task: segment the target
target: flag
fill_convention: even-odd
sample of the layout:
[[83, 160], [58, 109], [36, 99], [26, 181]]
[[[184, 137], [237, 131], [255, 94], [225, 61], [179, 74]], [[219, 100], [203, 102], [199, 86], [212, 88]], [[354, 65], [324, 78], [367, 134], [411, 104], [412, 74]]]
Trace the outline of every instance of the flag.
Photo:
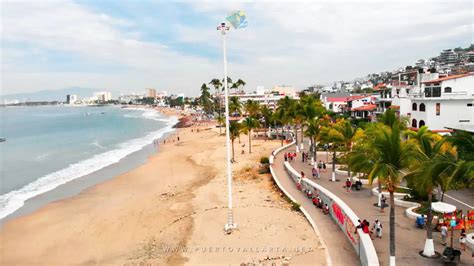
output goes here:
[[226, 18], [227, 21], [232, 24], [232, 26], [236, 29], [243, 28], [247, 27], [248, 23], [246, 20], [246, 16], [244, 11], [236, 11], [231, 15]]

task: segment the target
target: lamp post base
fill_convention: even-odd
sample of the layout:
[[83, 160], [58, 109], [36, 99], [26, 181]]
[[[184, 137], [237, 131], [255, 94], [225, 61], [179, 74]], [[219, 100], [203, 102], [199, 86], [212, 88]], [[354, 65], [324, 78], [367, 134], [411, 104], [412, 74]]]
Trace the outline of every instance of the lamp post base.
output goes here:
[[233, 221], [233, 213], [232, 209], [229, 209], [228, 218], [228, 223], [224, 225], [224, 230], [227, 234], [231, 234], [233, 230], [237, 228], [237, 223], [236, 225]]

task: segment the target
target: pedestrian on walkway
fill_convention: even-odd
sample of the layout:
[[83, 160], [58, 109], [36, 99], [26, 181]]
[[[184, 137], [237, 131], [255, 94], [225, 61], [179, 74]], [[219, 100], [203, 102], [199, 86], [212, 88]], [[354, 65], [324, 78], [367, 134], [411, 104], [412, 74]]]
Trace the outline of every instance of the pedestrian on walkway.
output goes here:
[[382, 236], [382, 225], [378, 219], [376, 219], [374, 224], [374, 228], [373, 230], [375, 231], [376, 237], [380, 238], [381, 240]]
[[466, 244], [465, 246], [466, 240], [466, 233], [465, 229], [461, 229], [459, 241], [460, 243], [461, 248], [464, 252], [466, 249]]
[[383, 213], [384, 211], [385, 206], [386, 202], [386, 199], [384, 195], [382, 193], [381, 197], [380, 212]]
[[319, 161], [317, 166], [320, 171], [321, 171], [321, 170], [323, 166], [322, 162], [320, 161], [322, 160]]
[[347, 178], [345, 188], [346, 186], [346, 192], [350, 192], [351, 187], [352, 183], [350, 180], [350, 178]]
[[284, 156], [284, 161], [288, 161], [288, 155], [285, 151]]
[[442, 245], [445, 246], [446, 246], [446, 242], [448, 231], [448, 227], [447, 229], [446, 223], [443, 223], [440, 230], [441, 230]]
[[301, 178], [304, 178], [305, 176], [304, 172], [302, 170], [301, 172]]
[[301, 153], [302, 161], [303, 162], [305, 162], [305, 153], [303, 152]]
[[322, 167], [324, 172], [326, 172], [326, 166], [325, 162], [323, 162]]
[[317, 168], [314, 168], [313, 166], [312, 170], [312, 174], [313, 178], [316, 178], [318, 174], [317, 172]]
[[329, 213], [329, 208], [327, 204], [324, 204], [323, 214], [324, 213], [326, 215], [330, 214]]

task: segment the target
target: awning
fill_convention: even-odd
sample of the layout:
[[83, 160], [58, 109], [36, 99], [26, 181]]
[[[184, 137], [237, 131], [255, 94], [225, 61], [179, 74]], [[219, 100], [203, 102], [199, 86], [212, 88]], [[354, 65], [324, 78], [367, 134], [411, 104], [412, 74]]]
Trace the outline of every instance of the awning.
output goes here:
[[434, 202], [430, 204], [432, 205], [431, 206], [432, 210], [437, 212], [444, 213], [452, 213], [452, 212], [456, 211], [456, 206], [447, 203], [441, 202]]

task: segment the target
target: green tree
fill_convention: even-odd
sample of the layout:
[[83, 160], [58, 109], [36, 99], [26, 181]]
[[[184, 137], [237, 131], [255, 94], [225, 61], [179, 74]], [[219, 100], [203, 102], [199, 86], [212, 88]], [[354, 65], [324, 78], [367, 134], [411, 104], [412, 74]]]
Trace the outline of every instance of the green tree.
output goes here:
[[240, 136], [241, 128], [239, 123], [235, 121], [231, 121], [229, 125], [229, 133], [232, 145], [232, 161], [236, 161], [235, 160], [234, 143], [235, 139], [239, 137]]
[[320, 119], [316, 118], [312, 118], [314, 119], [308, 121], [306, 126], [305, 135], [310, 138], [312, 152], [313, 154], [314, 161], [317, 162], [317, 143], [319, 139], [321, 131]]
[[260, 125], [257, 119], [254, 118], [249, 116], [250, 117], [247, 117], [243, 120], [241, 125], [242, 127], [242, 131], [243, 133], [248, 135], [249, 137], [249, 153], [251, 153], [251, 136], [252, 130], [258, 128]]
[[246, 101], [244, 105], [244, 108], [248, 116], [250, 116], [254, 118], [258, 118], [257, 116], [259, 113], [260, 108], [259, 103], [250, 99]]
[[220, 91], [222, 86], [223, 86], [220, 80], [218, 79], [213, 79], [208, 83], [214, 87], [216, 95], [217, 104], [215, 108], [219, 115], [221, 114], [221, 102]]
[[265, 140], [266, 142], [267, 138], [268, 125], [271, 123], [273, 114], [272, 110], [265, 105], [261, 105], [260, 107], [260, 111], [259, 112], [261, 116], [261, 120], [263, 123], [265, 130]]
[[206, 113], [210, 113], [212, 110], [212, 102], [211, 97], [210, 90], [204, 82], [201, 87], [201, 95], [199, 98], [199, 102], [203, 109]]
[[344, 143], [344, 136], [337, 129], [337, 122], [335, 123], [331, 123], [326, 126], [322, 127], [320, 137], [321, 141], [326, 144], [331, 148], [333, 154], [332, 163], [332, 181], [336, 181], [335, 167], [336, 159], [336, 154], [337, 146]]
[[241, 114], [242, 116], [242, 105], [238, 97], [234, 96], [231, 96], [229, 102], [229, 112], [231, 116], [235, 116], [236, 114], [240, 116]]
[[395, 214], [394, 193], [400, 182], [403, 177], [402, 173], [404, 173], [413, 159], [416, 153], [410, 143], [401, 141], [401, 131], [399, 122], [394, 121], [391, 127], [378, 123], [374, 133], [371, 137], [370, 142], [365, 143], [361, 146], [369, 149], [355, 148], [349, 155], [349, 165], [355, 169], [365, 169], [369, 170], [368, 178], [370, 183], [376, 178], [386, 186], [390, 195], [390, 214], [389, 218], [390, 236], [390, 257], [391, 261], [395, 261]]

